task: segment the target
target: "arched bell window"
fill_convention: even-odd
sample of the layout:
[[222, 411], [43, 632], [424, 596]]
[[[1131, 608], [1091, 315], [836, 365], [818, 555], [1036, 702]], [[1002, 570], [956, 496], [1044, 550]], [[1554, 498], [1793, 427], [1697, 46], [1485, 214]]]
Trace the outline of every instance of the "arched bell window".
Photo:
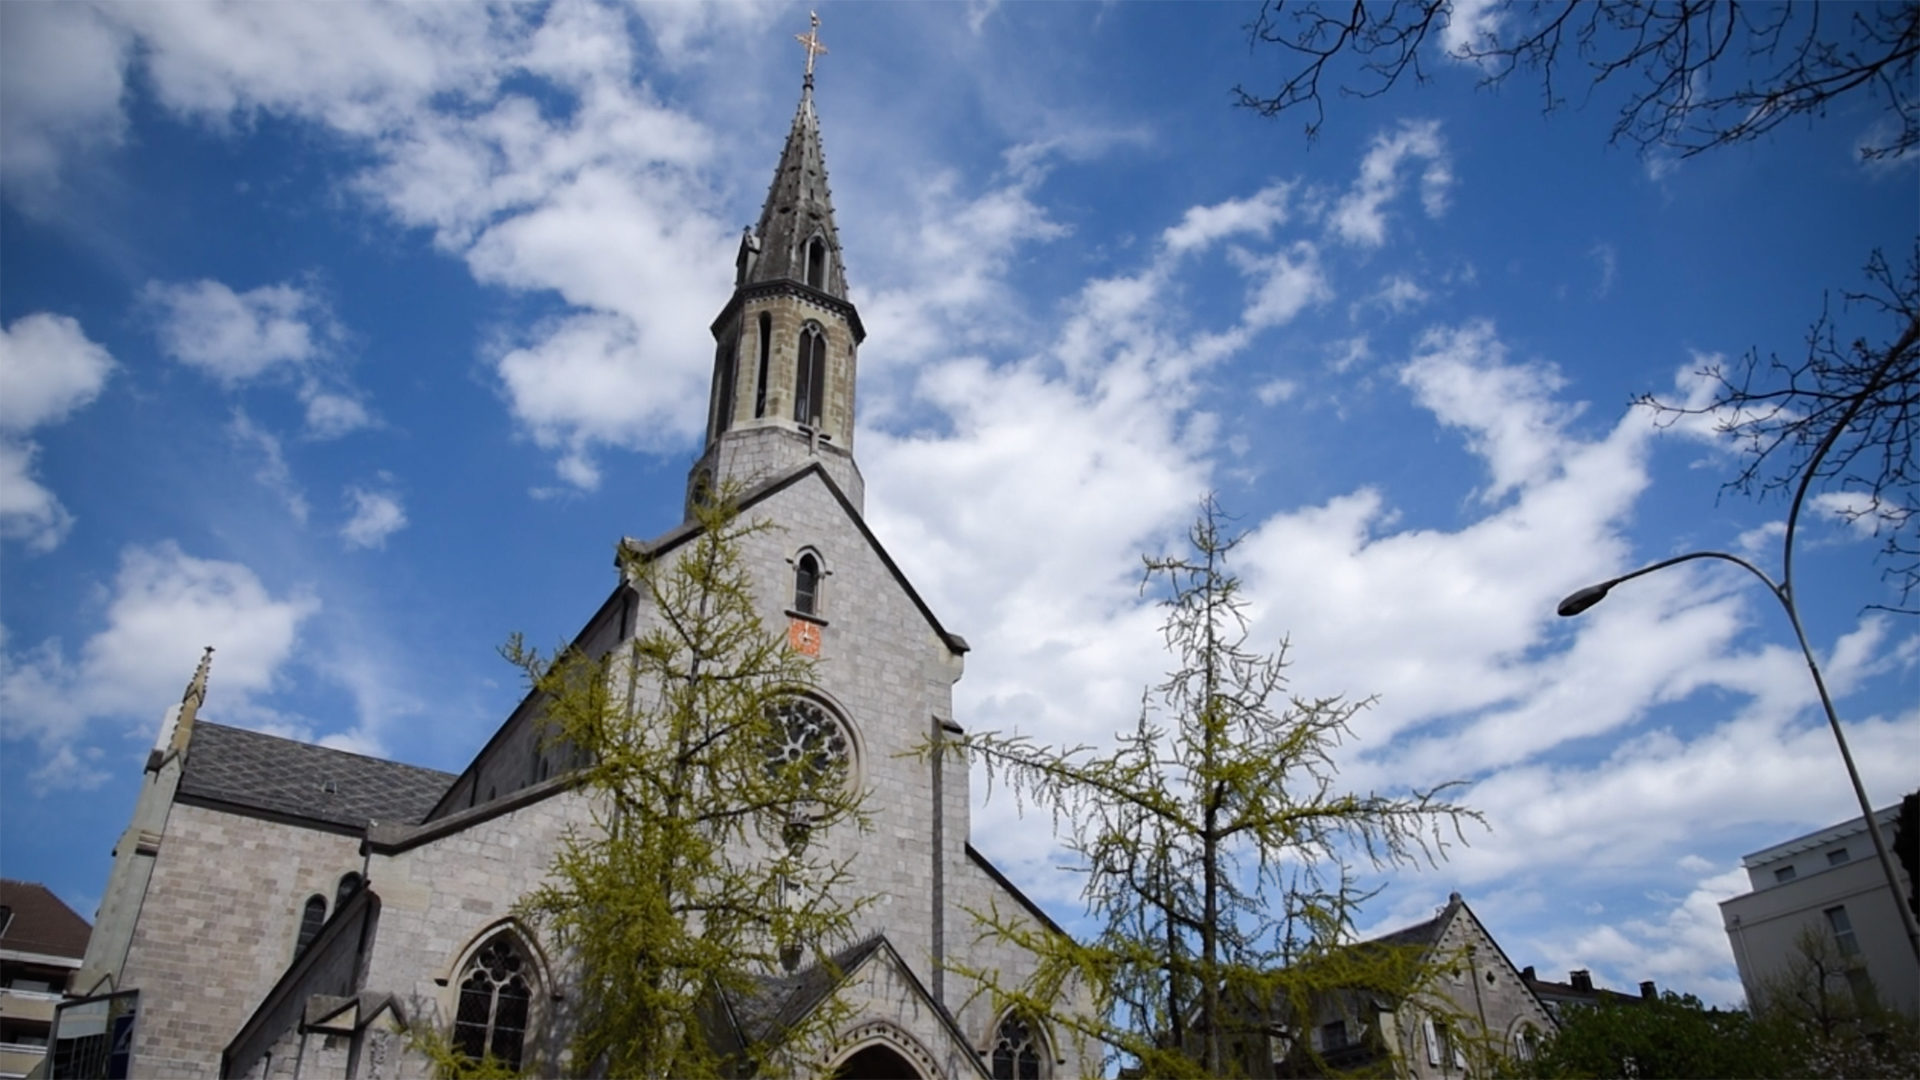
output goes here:
[[814, 615], [818, 613], [818, 594], [821, 572], [818, 558], [812, 552], [803, 552], [796, 562], [793, 609], [803, 615]]
[[736, 342], [730, 338], [719, 343], [717, 347], [713, 380], [715, 394], [712, 433], [715, 438], [724, 433], [730, 428], [735, 402], [735, 366]]
[[505, 932], [496, 935], [473, 954], [462, 971], [453, 1034], [454, 1049], [475, 1063], [491, 1058], [513, 1072], [521, 1069], [533, 995], [532, 966], [514, 934]]
[[825, 290], [827, 278], [827, 245], [822, 237], [815, 236], [808, 243], [806, 249], [806, 284], [817, 289]]
[[1047, 1057], [1045, 1048], [1031, 1020], [1018, 1013], [1009, 1013], [1001, 1022], [996, 1030], [991, 1055], [991, 1073], [994, 1080], [1041, 1080], [1046, 1074]]
[[766, 413], [772, 328], [771, 315], [763, 310], [758, 317], [758, 362], [757, 367], [754, 416], [757, 418], [764, 417]]
[[315, 894], [308, 899], [304, 906], [296, 943], [295, 955], [297, 956], [307, 948], [324, 924], [327, 912], [327, 903], [323, 895]]
[[364, 881], [358, 872], [349, 872], [340, 878], [337, 886], [335, 904], [336, 908], [344, 903], [360, 891]]
[[818, 426], [823, 415], [824, 392], [827, 344], [825, 334], [817, 323], [808, 322], [799, 335], [796, 365], [794, 420], [798, 423]]

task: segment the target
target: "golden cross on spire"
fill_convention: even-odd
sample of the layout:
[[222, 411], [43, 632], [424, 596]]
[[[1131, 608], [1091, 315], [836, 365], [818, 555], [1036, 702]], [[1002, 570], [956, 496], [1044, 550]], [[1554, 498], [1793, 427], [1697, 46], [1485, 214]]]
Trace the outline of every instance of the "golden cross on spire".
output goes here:
[[795, 34], [795, 39], [802, 44], [807, 53], [807, 62], [805, 71], [807, 83], [811, 84], [816, 55], [828, 53], [828, 49], [819, 39], [817, 33], [820, 22], [817, 12], [810, 11], [810, 29], [806, 35]]

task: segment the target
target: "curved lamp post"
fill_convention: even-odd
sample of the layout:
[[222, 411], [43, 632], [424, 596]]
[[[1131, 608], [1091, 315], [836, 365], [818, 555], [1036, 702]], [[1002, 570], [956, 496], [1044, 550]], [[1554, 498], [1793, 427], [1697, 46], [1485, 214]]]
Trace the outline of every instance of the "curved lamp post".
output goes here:
[[[1663, 560], [1623, 575], [1575, 591], [1560, 602], [1556, 611], [1563, 617], [1576, 616], [1602, 601], [1617, 584], [1684, 562], [1699, 559], [1716, 559], [1736, 564], [1758, 577], [1785, 609], [1799, 643], [1860, 806], [1916, 961], [1920, 963], [1920, 930], [1902, 892], [1890, 853], [1849, 749], [1841, 724], [1820, 670], [1803, 629], [1788, 584], [1778, 584], [1752, 563], [1735, 555], [1717, 551], [1699, 551]], [[1799, 505], [1797, 497], [1786, 534], [1786, 572], [1790, 576], [1793, 529]]]
[[1778, 584], [1753, 564], [1732, 554], [1715, 551], [1695, 552], [1663, 560], [1621, 576], [1578, 590], [1561, 601], [1557, 610], [1562, 618], [1578, 615], [1601, 601], [1615, 585], [1682, 562], [1709, 557], [1736, 564], [1758, 577], [1785, 609], [1801, 648], [1850, 779], [1916, 962], [1920, 964], [1920, 927], [1902, 892], [1893, 861], [1852, 757], [1837, 714], [1799, 618], [1792, 591], [1793, 542], [1804, 499], [1827, 453], [1863, 407], [1885, 386], [1894, 369], [1895, 361], [1913, 346], [1920, 324], [1918, 320], [1884, 357], [1802, 466], [1790, 507], [1783, 539], [1782, 578]]

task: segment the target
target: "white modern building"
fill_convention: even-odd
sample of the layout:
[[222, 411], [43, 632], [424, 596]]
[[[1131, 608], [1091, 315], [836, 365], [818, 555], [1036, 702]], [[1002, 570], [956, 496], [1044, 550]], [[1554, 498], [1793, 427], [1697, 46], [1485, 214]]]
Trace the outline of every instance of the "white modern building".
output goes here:
[[[1770, 980], [1786, 974], [1796, 955], [1803, 932], [1811, 926], [1831, 936], [1840, 955], [1853, 964], [1850, 974], [1857, 989], [1870, 979], [1882, 1003], [1911, 1014], [1920, 1011], [1920, 968], [1907, 941], [1897, 904], [1905, 904], [1914, 884], [1895, 862], [1904, 895], [1893, 895], [1862, 816], [1745, 855], [1742, 862], [1749, 875], [1752, 891], [1721, 902], [1723, 921], [1749, 1001], [1758, 1005]], [[1883, 836], [1892, 845], [1899, 808], [1896, 804], [1875, 813]]]

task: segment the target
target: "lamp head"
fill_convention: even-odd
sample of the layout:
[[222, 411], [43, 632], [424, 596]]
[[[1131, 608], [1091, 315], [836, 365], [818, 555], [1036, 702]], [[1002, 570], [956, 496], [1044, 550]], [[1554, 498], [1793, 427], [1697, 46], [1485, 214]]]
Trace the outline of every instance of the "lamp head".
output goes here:
[[1613, 583], [1612, 582], [1585, 587], [1569, 595], [1560, 602], [1557, 609], [1558, 616], [1571, 617], [1582, 613], [1597, 604], [1607, 596]]

